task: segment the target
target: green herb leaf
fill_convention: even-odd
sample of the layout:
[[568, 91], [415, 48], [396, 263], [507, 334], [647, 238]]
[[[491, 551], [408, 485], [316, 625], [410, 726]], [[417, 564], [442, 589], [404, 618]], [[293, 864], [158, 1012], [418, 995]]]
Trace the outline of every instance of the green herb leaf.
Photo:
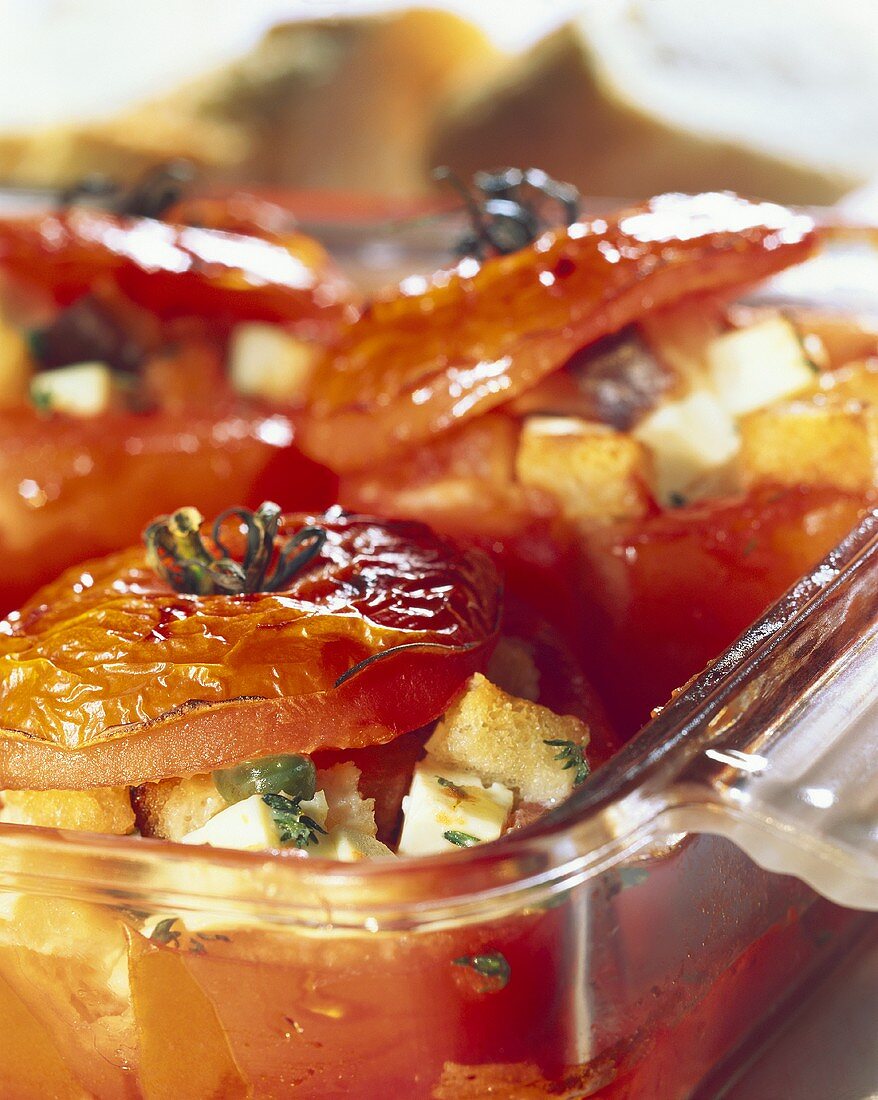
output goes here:
[[470, 968], [481, 976], [492, 980], [492, 989], [502, 989], [507, 985], [511, 975], [511, 968], [505, 956], [500, 951], [493, 951], [487, 953], [469, 956], [463, 956], [453, 960], [453, 965]]
[[302, 850], [318, 842], [319, 834], [326, 835], [326, 830], [309, 816], [303, 814], [298, 799], [288, 797], [282, 794], [270, 793], [262, 796], [262, 800], [269, 808], [279, 834], [279, 840], [282, 845], [292, 845]]
[[584, 750], [582, 745], [569, 740], [559, 739], [548, 739], [543, 742], [549, 746], [554, 747], [560, 750], [555, 756], [554, 760], [565, 761], [562, 765], [564, 770], [575, 768], [573, 785], [577, 786], [584, 782], [590, 774], [590, 767], [584, 755]]
[[44, 414], [52, 411], [52, 397], [50, 392], [33, 385], [30, 390], [30, 397], [31, 403], [37, 411]]
[[455, 830], [448, 830], [443, 833], [443, 837], [452, 844], [462, 847], [472, 847], [482, 842], [479, 839], [471, 834]]
[[154, 943], [168, 946], [179, 947], [179, 942], [182, 931], [172, 928], [180, 918], [175, 917], [169, 917], [158, 922], [148, 938]]

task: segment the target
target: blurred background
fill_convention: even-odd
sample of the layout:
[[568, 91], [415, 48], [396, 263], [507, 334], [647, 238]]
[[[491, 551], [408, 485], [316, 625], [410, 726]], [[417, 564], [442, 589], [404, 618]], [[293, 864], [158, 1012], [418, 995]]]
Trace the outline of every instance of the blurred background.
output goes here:
[[486, 166], [535, 164], [593, 195], [634, 197], [669, 189], [729, 188], [780, 201], [831, 204], [878, 175], [878, 4], [861, 0], [738, 0], [732, 5], [689, 0], [460, 0], [415, 10], [401, 3], [366, 4], [347, 0], [158, 0], [140, 6], [110, 0], [0, 0], [0, 182], [63, 185], [96, 170], [127, 181], [160, 159], [188, 156], [212, 179], [421, 197], [433, 187], [428, 171], [441, 162], [464, 174]]

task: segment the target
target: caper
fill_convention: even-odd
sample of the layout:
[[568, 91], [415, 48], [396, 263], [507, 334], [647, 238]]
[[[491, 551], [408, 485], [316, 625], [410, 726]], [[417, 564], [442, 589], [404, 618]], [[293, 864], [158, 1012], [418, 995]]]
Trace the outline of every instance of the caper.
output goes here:
[[218, 791], [227, 802], [234, 803], [256, 794], [260, 795], [284, 793], [291, 797], [307, 801], [314, 797], [316, 789], [316, 769], [310, 757], [292, 754], [265, 757], [245, 762], [239, 765], [213, 772], [213, 778]]

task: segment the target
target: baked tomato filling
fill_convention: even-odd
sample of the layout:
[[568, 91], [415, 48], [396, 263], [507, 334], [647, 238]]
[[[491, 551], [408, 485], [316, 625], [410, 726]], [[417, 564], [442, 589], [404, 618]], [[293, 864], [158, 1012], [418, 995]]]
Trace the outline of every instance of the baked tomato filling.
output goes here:
[[18, 606], [0, 625], [0, 820], [351, 860], [436, 853], [493, 841], [556, 806], [666, 701], [844, 535], [876, 495], [877, 333], [854, 318], [741, 304], [741, 296], [766, 277], [811, 256], [820, 230], [803, 214], [725, 194], [663, 196], [616, 215], [545, 228], [536, 217], [478, 222], [459, 265], [364, 299], [279, 203], [256, 196], [182, 201], [158, 219], [75, 209], [0, 224], [3, 287], [0, 529], [5, 607]]

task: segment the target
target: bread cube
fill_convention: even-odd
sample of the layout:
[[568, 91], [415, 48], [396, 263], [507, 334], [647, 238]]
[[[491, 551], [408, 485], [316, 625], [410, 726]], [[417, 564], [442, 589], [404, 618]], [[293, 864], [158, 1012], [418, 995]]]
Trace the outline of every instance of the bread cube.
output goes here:
[[360, 770], [351, 762], [344, 762], [327, 769], [320, 769], [317, 774], [317, 788], [325, 797], [328, 808], [325, 820], [326, 827], [331, 830], [342, 828], [375, 838], [377, 831], [375, 816], [375, 800], [362, 798], [359, 789]]
[[855, 401], [833, 400], [821, 394], [812, 399], [788, 402], [753, 412], [741, 420], [742, 446], [740, 457], [740, 476], [747, 487], [763, 484], [825, 486], [852, 492], [866, 492], [875, 487], [878, 473], [878, 414], [874, 408]]
[[833, 399], [852, 399], [878, 408], [878, 359], [872, 358], [850, 363], [836, 371], [824, 375], [821, 379], [821, 389]]
[[554, 740], [569, 741], [584, 747], [589, 741], [588, 727], [576, 717], [557, 715], [544, 706], [508, 695], [480, 674], [474, 674], [462, 695], [447, 712], [426, 744], [426, 750], [434, 763], [474, 773], [486, 783], [498, 782], [517, 790], [523, 800], [546, 803], [558, 801], [570, 794], [574, 786], [575, 768], [564, 768], [564, 761], [556, 759], [559, 747], [545, 743]]
[[81, 791], [71, 790], [8, 790], [3, 792], [0, 818], [3, 822], [120, 835], [127, 835], [135, 830], [135, 816], [126, 786]]
[[144, 835], [176, 841], [181, 841], [183, 837], [201, 827], [228, 805], [219, 793], [210, 774], [200, 774], [191, 777], [170, 779], [144, 784], [132, 790], [132, 801], [136, 811], [138, 827]]
[[15, 405], [27, 398], [28, 384], [33, 368], [31, 357], [25, 338], [19, 328], [10, 323], [0, 316], [0, 406]]
[[651, 498], [647, 486], [650, 473], [646, 449], [629, 434], [619, 432], [603, 424], [572, 417], [533, 416], [524, 420], [516, 462], [516, 475], [521, 484], [539, 489], [553, 498], [566, 518], [573, 520], [605, 520], [643, 516], [649, 510]]

